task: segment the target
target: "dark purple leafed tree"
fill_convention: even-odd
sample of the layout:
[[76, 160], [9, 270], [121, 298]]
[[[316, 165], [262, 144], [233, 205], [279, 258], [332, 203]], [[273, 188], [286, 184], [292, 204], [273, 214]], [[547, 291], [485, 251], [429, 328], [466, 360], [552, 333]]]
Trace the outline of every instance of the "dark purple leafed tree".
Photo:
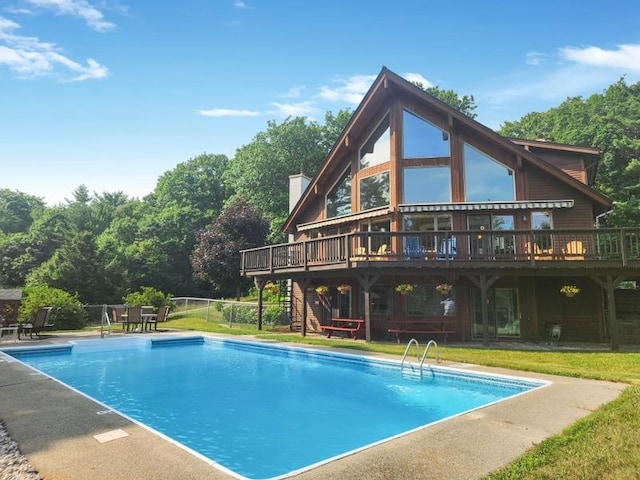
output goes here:
[[229, 295], [234, 294], [239, 300], [242, 290], [250, 286], [249, 280], [240, 276], [240, 250], [263, 246], [269, 230], [269, 223], [253, 208], [241, 199], [234, 199], [212, 223], [209, 227], [198, 233], [195, 246], [190, 259], [195, 275], [202, 280], [209, 282], [219, 295]]

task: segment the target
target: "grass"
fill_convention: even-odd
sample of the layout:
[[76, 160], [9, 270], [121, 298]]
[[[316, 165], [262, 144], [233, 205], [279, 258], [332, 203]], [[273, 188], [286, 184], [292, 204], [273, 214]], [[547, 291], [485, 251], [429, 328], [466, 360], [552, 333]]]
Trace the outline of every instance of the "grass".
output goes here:
[[[630, 385], [619, 398], [605, 405], [592, 414], [569, 427], [561, 434], [547, 439], [510, 464], [488, 476], [489, 480], [541, 479], [624, 480], [638, 479], [640, 470], [640, 353], [528, 351], [439, 346], [439, 355], [442, 360], [475, 364], [524, 371], [626, 383]], [[312, 335], [302, 338], [300, 334], [271, 332], [267, 330], [259, 331], [253, 325], [226, 325], [215, 320], [208, 322], [202, 319], [189, 316], [168, 321], [167, 326], [178, 329], [241, 335], [253, 335], [259, 338], [385, 354], [402, 355], [406, 346], [393, 343], [369, 343], [339, 339], [328, 339], [322, 336]]]

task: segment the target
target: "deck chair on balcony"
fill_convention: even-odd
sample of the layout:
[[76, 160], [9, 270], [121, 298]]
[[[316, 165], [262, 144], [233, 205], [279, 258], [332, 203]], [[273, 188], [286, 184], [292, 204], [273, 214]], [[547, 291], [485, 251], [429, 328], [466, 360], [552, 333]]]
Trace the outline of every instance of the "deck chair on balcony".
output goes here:
[[457, 255], [456, 241], [456, 237], [453, 236], [446, 239], [443, 239], [439, 247], [438, 252], [438, 259], [442, 260], [449, 258], [453, 258]]
[[525, 245], [525, 249], [527, 254], [527, 259], [530, 260], [531, 258], [531, 254], [533, 254], [535, 260], [553, 260], [553, 249], [551, 248], [543, 250], [540, 248], [538, 244], [534, 243], [531, 245], [528, 241]]
[[566, 260], [583, 260], [585, 259], [584, 255], [586, 251], [581, 241], [572, 241], [567, 243], [566, 248], [562, 250]]
[[422, 246], [418, 237], [407, 237], [405, 240], [405, 255], [407, 260], [414, 258], [424, 258], [426, 254], [426, 249]]
[[353, 251], [354, 256], [349, 259], [352, 261], [365, 260], [366, 258], [366, 248], [362, 246], [355, 248], [354, 253]]

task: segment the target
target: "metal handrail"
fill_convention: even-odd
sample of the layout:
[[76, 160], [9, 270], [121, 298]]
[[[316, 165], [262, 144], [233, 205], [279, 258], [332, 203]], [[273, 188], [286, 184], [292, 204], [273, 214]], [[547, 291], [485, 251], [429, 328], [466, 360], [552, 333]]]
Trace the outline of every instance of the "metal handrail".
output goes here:
[[410, 348], [412, 344], [415, 344], [416, 348], [416, 360], [418, 360], [419, 356], [419, 345], [418, 341], [414, 338], [412, 338], [408, 343], [406, 347], [401, 361], [401, 365], [400, 372], [402, 373], [404, 365], [404, 363]]
[[435, 359], [437, 364], [439, 363], [438, 346], [435, 340], [430, 340], [427, 344], [424, 352], [420, 362], [420, 373], [422, 378], [422, 369], [423, 365], [428, 353], [429, 349], [431, 345], [434, 345], [436, 350], [436, 354]]

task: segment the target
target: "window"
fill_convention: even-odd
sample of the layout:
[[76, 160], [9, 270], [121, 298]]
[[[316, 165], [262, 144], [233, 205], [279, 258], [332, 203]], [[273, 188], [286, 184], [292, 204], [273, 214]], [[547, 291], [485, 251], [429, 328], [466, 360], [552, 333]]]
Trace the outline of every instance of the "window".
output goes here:
[[[371, 288], [370, 299], [371, 315], [393, 315], [393, 288], [390, 286], [375, 286]], [[364, 295], [362, 292], [360, 299], [361, 305], [364, 305]]]
[[330, 218], [351, 213], [351, 176], [350, 169], [347, 169], [343, 175], [326, 196], [326, 218]]
[[[451, 236], [448, 241], [443, 234], [423, 234], [405, 237], [405, 253], [409, 256], [421, 256], [423, 253], [430, 254], [454, 253], [453, 250], [455, 239]], [[403, 220], [403, 228], [405, 232], [421, 232], [448, 231], [452, 230], [452, 221], [450, 215], [418, 214], [405, 214]]]
[[389, 118], [387, 115], [360, 149], [360, 169], [366, 168], [390, 161], [390, 141]]
[[388, 205], [390, 201], [389, 188], [389, 173], [388, 171], [360, 179], [360, 211]]
[[413, 290], [404, 296], [406, 299], [406, 314], [409, 316], [423, 317], [448, 315], [449, 316], [455, 316], [455, 301], [454, 290], [452, 290], [445, 296], [440, 294], [435, 288], [435, 284], [422, 284], [415, 285]]
[[[531, 226], [533, 230], [552, 230], [552, 214], [548, 211], [533, 211], [531, 214]], [[534, 236], [534, 247], [536, 247], [536, 252], [544, 253], [548, 253], [552, 252], [553, 243], [551, 234], [547, 233], [540, 233], [536, 232]]]
[[450, 170], [450, 166], [433, 166], [431, 167], [407, 167], [403, 168], [403, 194], [404, 198], [403, 203], [407, 204], [414, 203], [446, 203], [451, 201], [451, 193]]
[[449, 157], [450, 153], [449, 134], [427, 121], [406, 110], [403, 113], [403, 158], [420, 158]]
[[389, 248], [391, 241], [390, 235], [383, 233], [390, 231], [390, 219], [383, 219], [381, 220], [373, 220], [369, 222], [364, 222], [360, 224], [360, 232], [377, 232], [376, 234], [365, 237], [366, 236], [361, 237], [361, 247], [365, 247], [371, 253], [379, 252], [383, 253], [381, 247], [384, 245]]
[[513, 201], [515, 197], [514, 190], [514, 180], [513, 171], [476, 149], [465, 143], [464, 148], [464, 161], [465, 193], [466, 201], [473, 202], [500, 201]]

